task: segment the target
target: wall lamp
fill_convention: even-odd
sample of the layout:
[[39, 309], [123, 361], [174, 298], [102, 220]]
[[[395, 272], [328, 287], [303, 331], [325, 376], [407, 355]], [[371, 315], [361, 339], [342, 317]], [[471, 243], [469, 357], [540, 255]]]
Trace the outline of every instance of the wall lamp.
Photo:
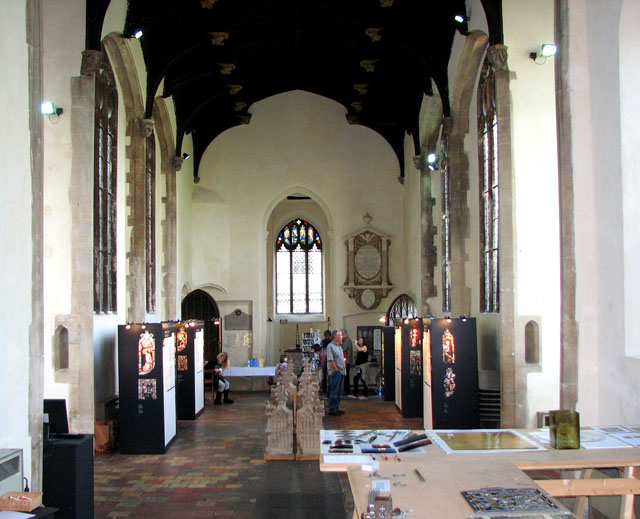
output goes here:
[[139, 29], [133, 33], [134, 38], [139, 39], [142, 37], [143, 33], [143, 31]]
[[187, 153], [185, 151], [182, 155], [183, 159], [186, 160], [191, 156]]
[[[530, 52], [529, 56], [535, 63], [540, 65], [545, 63], [547, 58], [553, 56], [557, 53], [557, 46], [552, 43], [545, 43], [541, 45], [541, 53], [535, 52]], [[539, 62], [537, 58], [543, 58], [543, 60]]]
[[55, 106], [52, 102], [48, 101], [43, 101], [41, 104], [41, 114], [49, 116], [55, 115], [59, 116], [63, 113], [63, 109]]
[[438, 169], [438, 155], [435, 153], [429, 153], [426, 158], [427, 168], [432, 171], [434, 171]]

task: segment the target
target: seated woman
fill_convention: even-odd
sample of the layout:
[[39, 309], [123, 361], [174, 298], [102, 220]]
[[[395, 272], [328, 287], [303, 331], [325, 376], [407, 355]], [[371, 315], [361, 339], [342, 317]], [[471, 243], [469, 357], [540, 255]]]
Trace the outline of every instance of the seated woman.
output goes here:
[[283, 354], [280, 357], [280, 363], [276, 366], [275, 371], [275, 376], [277, 380], [279, 376], [281, 376], [283, 372], [287, 369], [288, 365], [288, 359], [287, 355]]
[[213, 405], [221, 405], [223, 394], [224, 396], [224, 403], [233, 404], [234, 400], [229, 399], [229, 391], [230, 386], [228, 381], [223, 378], [223, 370], [229, 368], [230, 364], [227, 352], [221, 352], [216, 357], [218, 362], [214, 368], [214, 387], [217, 391], [216, 398]]

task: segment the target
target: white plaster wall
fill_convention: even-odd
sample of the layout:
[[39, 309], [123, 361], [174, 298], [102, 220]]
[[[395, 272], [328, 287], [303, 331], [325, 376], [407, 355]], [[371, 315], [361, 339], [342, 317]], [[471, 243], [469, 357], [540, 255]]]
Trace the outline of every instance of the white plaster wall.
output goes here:
[[[177, 266], [176, 270], [177, 276], [176, 289], [178, 300], [178, 310], [182, 300], [191, 290], [195, 289], [192, 273], [193, 255], [192, 222], [194, 218], [193, 200], [195, 196], [194, 191], [197, 186], [193, 181], [193, 171], [194, 159], [190, 158], [184, 162], [180, 171], [176, 173], [177, 193], [177, 222], [176, 226], [177, 240]], [[182, 151], [188, 153], [193, 157], [193, 145], [191, 135], [186, 135], [183, 140]], [[195, 243], [199, 244], [203, 240], [199, 237]]]
[[640, 311], [640, 292], [637, 288], [640, 284], [640, 249], [638, 245], [640, 234], [640, 206], [637, 202], [640, 198], [640, 184], [637, 180], [640, 169], [640, 159], [637, 154], [640, 147], [640, 122], [638, 118], [638, 110], [640, 86], [640, 34], [637, 30], [634, 21], [640, 18], [640, 3], [633, 0], [623, 0], [620, 19], [619, 48], [620, 105], [621, 125], [621, 153], [623, 204], [625, 294], [625, 347], [627, 355], [640, 357], [640, 330], [635, 325], [635, 318]]
[[85, 40], [84, 25], [77, 23], [78, 18], [69, 16], [69, 10], [78, 14], [80, 19], [84, 19], [85, 6], [83, 0], [66, 0], [62, 2], [47, 2], [43, 4], [43, 97], [65, 111], [59, 116], [44, 117], [44, 301], [44, 333], [45, 345], [44, 368], [44, 394], [46, 398], [69, 398], [69, 385], [65, 383], [56, 383], [54, 378], [55, 372], [53, 361], [52, 340], [55, 330], [55, 315], [69, 314], [71, 310], [71, 236], [72, 232], [69, 190], [70, 186], [72, 149], [71, 144], [71, 78], [79, 75]]
[[28, 49], [26, 43], [26, 3], [21, 0], [8, 0], [0, 2], [0, 26], [3, 36], [0, 40], [0, 77], [12, 79], [0, 82], [0, 98], [4, 100], [4, 108], [0, 117], [0, 179], [4, 187], [0, 192], [0, 247], [3, 252], [0, 257], [0, 331], [4, 337], [12, 338], [0, 342], [0, 427], [0, 448], [18, 448], [23, 450], [24, 472], [31, 482], [31, 447], [28, 427], [29, 387], [29, 331], [32, 303], [31, 295], [32, 257], [31, 226], [31, 179], [28, 111], [29, 107]]
[[620, 97], [618, 37], [622, 1], [602, 2], [583, 0], [571, 4], [569, 33], [587, 36], [571, 41], [572, 64], [569, 79], [572, 107], [573, 169], [576, 199], [577, 309], [580, 328], [579, 347], [580, 362], [578, 407], [588, 423], [637, 423], [640, 419], [640, 401], [628, 395], [637, 395], [640, 388], [640, 360], [625, 355], [624, 285], [633, 278], [625, 278], [623, 264], [625, 244], [623, 240], [620, 111]]
[[[558, 181], [556, 127], [554, 58], [538, 59], [536, 63], [529, 58], [529, 52], [540, 52], [541, 43], [554, 43], [554, 0], [540, 0], [534, 4], [512, 0], [503, 1], [504, 41], [508, 48], [512, 105], [512, 153], [515, 178], [516, 240], [516, 315], [539, 316], [540, 331], [541, 371], [527, 374], [527, 404], [528, 426], [535, 426], [536, 412], [557, 408], [559, 400], [560, 326], [560, 275]], [[524, 341], [524, 330], [516, 329], [517, 341]], [[515, 350], [524, 354], [524, 344]], [[518, 363], [524, 363], [523, 357]]]
[[346, 250], [343, 243], [345, 235], [364, 226], [361, 217], [367, 212], [373, 217], [372, 226], [392, 235], [390, 279], [396, 287], [380, 305], [381, 312], [405, 286], [404, 246], [403, 189], [396, 179], [399, 173], [397, 157], [383, 138], [366, 127], [347, 124], [344, 107], [324, 98], [300, 91], [294, 91], [269, 98], [253, 105], [251, 123], [231, 129], [219, 136], [204, 154], [200, 167], [201, 180], [194, 192], [193, 211], [193, 286], [211, 283], [222, 286], [230, 299], [252, 301], [254, 313], [254, 346], [266, 344], [267, 323], [267, 285], [265, 232], [271, 208], [288, 189], [303, 186], [317, 195], [316, 202], [327, 207], [334, 226], [323, 238], [329, 249], [327, 260], [332, 263], [331, 273], [325, 283], [335, 288], [325, 306], [334, 326], [339, 325], [343, 316], [357, 312], [358, 308], [340, 287], [346, 279]]
[[[421, 198], [420, 190], [421, 182], [421, 172], [414, 165], [413, 159], [416, 154], [413, 142], [413, 137], [407, 135], [405, 139], [405, 152], [404, 183], [403, 189], [404, 197], [404, 235], [405, 251], [406, 293], [413, 298], [419, 308], [421, 308], [422, 253]], [[403, 293], [398, 291], [387, 301], [385, 305], [381, 305], [379, 316], [386, 314], [393, 299]]]

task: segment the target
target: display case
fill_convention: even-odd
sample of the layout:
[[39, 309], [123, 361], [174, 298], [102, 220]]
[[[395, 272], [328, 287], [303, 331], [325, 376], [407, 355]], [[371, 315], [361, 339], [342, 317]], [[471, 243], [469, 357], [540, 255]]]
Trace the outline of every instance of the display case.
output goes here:
[[396, 368], [395, 372], [396, 380], [396, 405], [404, 418], [422, 417], [424, 412], [423, 405], [424, 400], [423, 387], [423, 369], [424, 357], [423, 346], [425, 342], [428, 350], [428, 339], [426, 342], [423, 336], [428, 333], [431, 320], [419, 318], [406, 320], [399, 325], [396, 337]]
[[423, 416], [425, 429], [470, 429], [479, 427], [477, 344], [475, 318], [419, 318], [405, 321], [396, 328], [396, 405], [405, 418]]
[[475, 318], [440, 318], [431, 320], [430, 330], [431, 374], [431, 401], [432, 429], [470, 429], [479, 428], [478, 369], [476, 322]]
[[203, 321], [190, 320], [176, 323], [176, 396], [177, 416], [178, 420], [195, 420], [204, 409], [204, 325]]
[[120, 420], [120, 452], [126, 454], [163, 454], [176, 436], [176, 372], [175, 323], [121, 324], [118, 328], [118, 349]]

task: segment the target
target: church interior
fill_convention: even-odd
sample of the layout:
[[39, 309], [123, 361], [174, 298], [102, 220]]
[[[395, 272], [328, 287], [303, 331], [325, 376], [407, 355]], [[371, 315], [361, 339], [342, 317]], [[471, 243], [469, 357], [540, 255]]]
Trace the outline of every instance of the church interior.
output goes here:
[[640, 239], [638, 160], [640, 125], [636, 117], [640, 87], [640, 36], [635, 28], [640, 6], [632, 0], [540, 0], [532, 3], [515, 0], [169, 0], [4, 0], [0, 5], [3, 123], [0, 128], [1, 194], [0, 322], [7, 338], [0, 346], [0, 448], [22, 448], [25, 476], [39, 489], [43, 462], [43, 399], [65, 399], [71, 431], [91, 435], [119, 394], [118, 325], [206, 319], [205, 361], [214, 361], [218, 351], [227, 351], [232, 365], [245, 366], [253, 358], [270, 367], [308, 331], [376, 326], [406, 317], [475, 318], [480, 389], [499, 393], [500, 427], [534, 428], [541, 414], [553, 409], [577, 410], [583, 425], [640, 425], [640, 332], [633, 325], [640, 302]]

